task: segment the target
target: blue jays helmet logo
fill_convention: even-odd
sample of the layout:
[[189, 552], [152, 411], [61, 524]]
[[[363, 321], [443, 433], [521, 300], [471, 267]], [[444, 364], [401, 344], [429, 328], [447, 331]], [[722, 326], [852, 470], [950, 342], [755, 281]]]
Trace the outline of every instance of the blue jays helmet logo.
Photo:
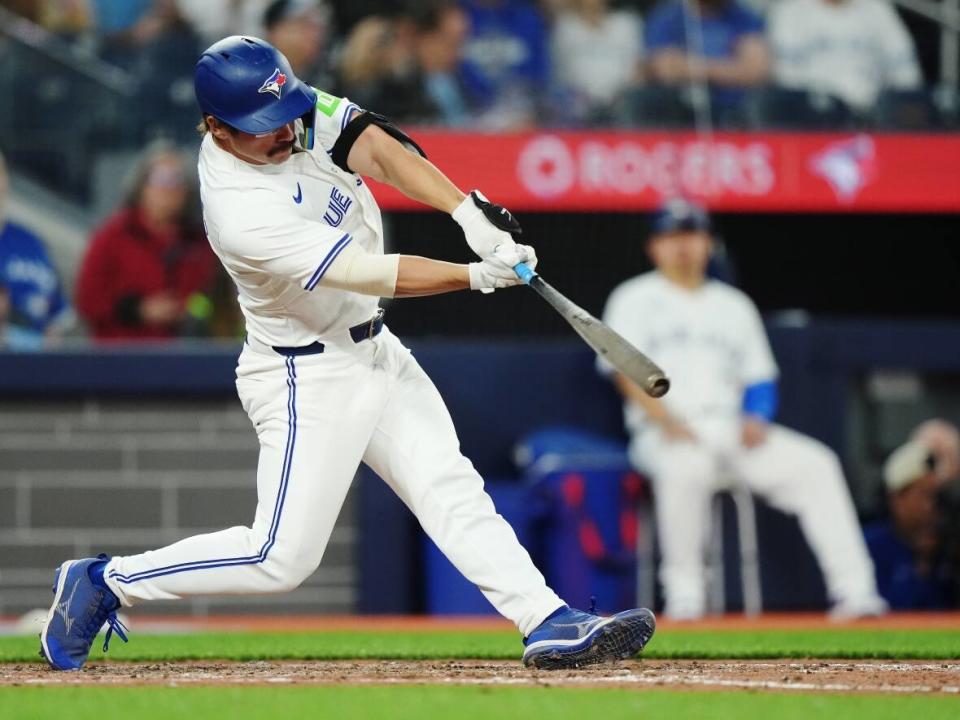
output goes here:
[[263, 84], [258, 91], [260, 93], [270, 93], [280, 100], [283, 86], [286, 84], [286, 75], [281, 72], [279, 68], [276, 68], [269, 78]]

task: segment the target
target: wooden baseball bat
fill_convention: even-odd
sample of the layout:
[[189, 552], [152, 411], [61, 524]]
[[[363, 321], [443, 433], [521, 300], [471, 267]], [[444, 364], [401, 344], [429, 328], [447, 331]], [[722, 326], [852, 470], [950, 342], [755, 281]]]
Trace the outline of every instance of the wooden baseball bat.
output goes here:
[[670, 382], [661, 368], [615, 331], [564, 296], [524, 263], [519, 263], [513, 268], [522, 281], [533, 289], [561, 315], [593, 350], [652, 397], [659, 398], [666, 394], [670, 387]]

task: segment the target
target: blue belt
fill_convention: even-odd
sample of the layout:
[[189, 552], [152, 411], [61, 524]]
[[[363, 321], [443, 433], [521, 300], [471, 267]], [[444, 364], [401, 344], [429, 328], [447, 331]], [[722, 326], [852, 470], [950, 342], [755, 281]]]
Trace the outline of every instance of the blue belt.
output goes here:
[[[349, 329], [350, 336], [354, 343], [359, 343], [377, 336], [382, 331], [384, 324], [384, 310], [379, 307], [377, 313], [371, 320], [354, 326]], [[308, 345], [296, 347], [271, 346], [274, 351], [285, 356], [298, 356], [319, 354], [324, 352], [326, 346], [322, 342], [316, 341]]]
[[368, 321], [350, 328], [349, 332], [354, 343], [359, 343], [363, 341], [377, 336], [382, 330], [384, 323], [384, 314], [385, 312], [383, 308], [378, 308], [376, 315]]

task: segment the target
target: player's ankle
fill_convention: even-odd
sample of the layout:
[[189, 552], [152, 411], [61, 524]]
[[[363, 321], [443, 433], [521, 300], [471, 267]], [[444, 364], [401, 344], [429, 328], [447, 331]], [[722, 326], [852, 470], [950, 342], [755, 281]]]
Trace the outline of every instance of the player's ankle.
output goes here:
[[105, 568], [107, 564], [107, 560], [103, 560], [91, 564], [88, 569], [88, 576], [95, 585], [107, 591], [116, 601], [118, 606], [120, 605], [119, 599], [106, 582], [104, 575]]

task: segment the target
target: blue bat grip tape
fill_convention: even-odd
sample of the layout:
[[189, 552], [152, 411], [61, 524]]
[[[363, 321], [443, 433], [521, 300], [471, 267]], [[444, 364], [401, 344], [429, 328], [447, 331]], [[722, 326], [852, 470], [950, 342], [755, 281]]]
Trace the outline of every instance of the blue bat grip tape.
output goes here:
[[513, 268], [518, 276], [525, 284], [529, 284], [537, 274], [534, 270], [530, 269], [525, 263], [519, 263], [513, 267]]

